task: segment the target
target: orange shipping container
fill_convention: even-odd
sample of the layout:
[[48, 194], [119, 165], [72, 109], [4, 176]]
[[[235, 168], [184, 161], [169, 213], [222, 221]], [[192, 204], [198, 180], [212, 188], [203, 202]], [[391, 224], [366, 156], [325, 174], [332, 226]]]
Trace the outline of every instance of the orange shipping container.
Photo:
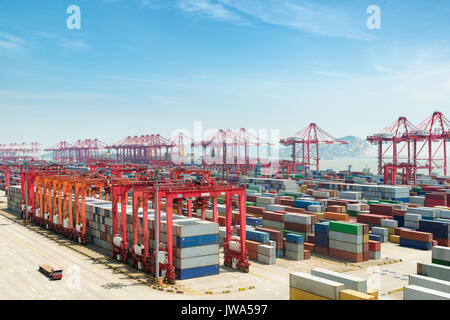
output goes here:
[[348, 214], [331, 212], [325, 212], [324, 215], [324, 219], [326, 219], [336, 221], [349, 221], [349, 217], [350, 218]]

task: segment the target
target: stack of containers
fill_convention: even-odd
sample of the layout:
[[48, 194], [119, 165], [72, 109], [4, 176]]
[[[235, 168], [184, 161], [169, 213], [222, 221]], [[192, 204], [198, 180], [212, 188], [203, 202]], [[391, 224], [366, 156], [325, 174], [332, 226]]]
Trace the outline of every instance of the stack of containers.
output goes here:
[[420, 224], [419, 222], [421, 218], [421, 215], [419, 214], [407, 213], [404, 217], [404, 227], [406, 228], [410, 228], [416, 230], [418, 230], [420, 226]]
[[421, 219], [419, 221], [419, 231], [431, 233], [433, 234], [433, 239], [437, 241], [440, 246], [450, 247], [450, 240], [449, 242], [450, 235], [450, 220], [448, 223], [439, 221], [432, 221]]
[[295, 213], [285, 213], [284, 216], [284, 228], [287, 230], [305, 233], [312, 233], [312, 216], [307, 214]]
[[342, 222], [330, 221], [329, 224], [329, 256], [352, 262], [362, 262], [364, 258], [363, 253], [365, 251], [369, 252], [367, 242], [367, 250], [364, 250], [363, 224], [358, 224]]
[[381, 257], [381, 242], [377, 241], [369, 240], [369, 255], [370, 259], [380, 259]]
[[449, 247], [439, 246], [434, 246], [432, 249], [432, 263], [441, 265], [448, 266], [450, 267], [450, 249]]
[[271, 205], [275, 203], [275, 198], [273, 197], [265, 197], [259, 196], [257, 197], [256, 198], [256, 206], [258, 207], [262, 207], [266, 209], [267, 209], [269, 205]]
[[[193, 218], [189, 218], [182, 216], [178, 216], [174, 215], [173, 219], [174, 253], [174, 264], [177, 277], [180, 280], [215, 274], [219, 274], [219, 258], [218, 229], [218, 224]], [[161, 241], [165, 243], [167, 240], [166, 230], [167, 231], [166, 219], [165, 215], [161, 215]], [[154, 219], [149, 221], [152, 234], [154, 234]], [[154, 240], [150, 240], [152, 245]]]
[[360, 211], [361, 213], [361, 204], [357, 203], [358, 204], [347, 204], [346, 207], [347, 214], [354, 217], [355, 216], [357, 216]]
[[446, 208], [438, 208], [437, 211], [438, 209], [438, 214], [441, 219], [446, 219], [450, 220], [450, 209]]
[[264, 228], [256, 228], [257, 231], [266, 232], [270, 235], [269, 236], [270, 240], [275, 242], [274, 243], [276, 248], [276, 257], [279, 258], [283, 257], [284, 242], [283, 241], [283, 232], [276, 230]]
[[304, 260], [304, 236], [290, 233], [287, 234], [286, 235], [286, 258], [293, 260]]
[[377, 235], [381, 236], [382, 241], [379, 242], [387, 242], [388, 240], [389, 232], [387, 228], [379, 227], [372, 227], [372, 235]]
[[416, 214], [420, 215], [422, 219], [431, 220], [436, 219], [438, 216], [438, 210], [434, 208], [420, 207], [408, 207], [407, 212], [409, 214]]
[[444, 192], [430, 192], [432, 193], [427, 193], [425, 196], [425, 200], [424, 205], [427, 207], [442, 206], [446, 206], [447, 204], [447, 194]]
[[264, 244], [260, 244], [257, 248], [257, 261], [264, 264], [275, 264], [276, 262], [276, 247], [271, 245]]
[[328, 252], [329, 238], [329, 222], [320, 222], [315, 224], [315, 236], [314, 234], [315, 253], [322, 255], [326, 255], [326, 256], [330, 253]]
[[395, 229], [398, 228], [398, 221], [396, 220], [386, 219], [382, 219], [381, 222], [381, 227], [386, 228], [387, 228], [389, 236], [390, 235], [394, 235], [395, 233]]
[[278, 212], [272, 212], [266, 211], [263, 213], [262, 220], [262, 226], [267, 227], [279, 229], [284, 229], [284, 214], [286, 213]]
[[259, 227], [263, 225], [263, 219], [258, 217], [246, 217], [246, 224], [255, 227]]
[[306, 200], [298, 199], [294, 201], [294, 207], [299, 208], [308, 209], [308, 206], [311, 205], [320, 205], [320, 203], [316, 201]]
[[423, 232], [409, 230], [407, 229], [399, 229], [400, 242], [400, 246], [410, 247], [413, 248], [425, 250], [432, 250], [432, 234]]

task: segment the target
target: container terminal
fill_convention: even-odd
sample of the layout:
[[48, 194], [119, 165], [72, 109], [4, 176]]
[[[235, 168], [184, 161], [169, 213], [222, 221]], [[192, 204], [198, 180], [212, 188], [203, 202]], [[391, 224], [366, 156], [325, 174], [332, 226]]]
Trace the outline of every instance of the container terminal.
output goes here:
[[[443, 113], [437, 111], [416, 126], [402, 116], [366, 140], [378, 147], [377, 172], [337, 171], [320, 168], [319, 144], [345, 144], [313, 123], [289, 137], [280, 139], [279, 143], [292, 151], [289, 159], [252, 158], [250, 149], [271, 146], [243, 128], [239, 130], [224, 129], [199, 142], [181, 133], [169, 138], [156, 134], [128, 137], [112, 144], [95, 139], [79, 140], [73, 143], [62, 141], [52, 147], [43, 147], [38, 143], [0, 145], [0, 250], [3, 258], [0, 267], [0, 299], [112, 299], [355, 300], [450, 300], [450, 177], [447, 172], [447, 143], [450, 139], [450, 123]], [[42, 150], [51, 154], [51, 159], [42, 159]]]

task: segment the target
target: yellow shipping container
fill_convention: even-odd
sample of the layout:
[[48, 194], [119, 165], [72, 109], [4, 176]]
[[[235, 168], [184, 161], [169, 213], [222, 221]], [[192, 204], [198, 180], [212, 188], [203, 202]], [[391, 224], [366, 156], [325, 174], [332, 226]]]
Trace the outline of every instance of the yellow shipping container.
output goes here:
[[400, 236], [396, 235], [389, 235], [389, 238], [388, 238], [390, 242], [398, 244], [400, 243]]
[[344, 289], [346, 290], [341, 290], [339, 293], [339, 299], [342, 300], [376, 300], [374, 296], [364, 293], [349, 289]]
[[364, 236], [363, 234], [363, 243], [368, 243], [369, 241], [369, 234], [365, 234]]
[[314, 294], [301, 290], [296, 288], [290, 287], [290, 300], [329, 300], [331, 299]]
[[367, 294], [372, 296], [375, 297], [375, 300], [378, 300], [378, 291], [374, 290], [367, 290]]
[[395, 235], [395, 228], [387, 228], [388, 230], [388, 234], [391, 235]]
[[319, 213], [315, 212], [314, 214], [318, 217], [319, 220], [324, 219], [324, 213]]

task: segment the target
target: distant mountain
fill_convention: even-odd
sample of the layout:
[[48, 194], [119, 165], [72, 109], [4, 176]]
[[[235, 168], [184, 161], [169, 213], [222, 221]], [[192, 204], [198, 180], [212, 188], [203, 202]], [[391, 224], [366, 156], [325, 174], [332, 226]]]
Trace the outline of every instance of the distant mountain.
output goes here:
[[[328, 144], [319, 144], [319, 154], [321, 159], [349, 158], [358, 157], [377, 157], [377, 147], [371, 144], [364, 140], [354, 136], [346, 136], [338, 139], [349, 143], [347, 144], [339, 144], [339, 143], [327, 145]], [[280, 158], [291, 158], [292, 149], [291, 147], [285, 147], [280, 149]]]

